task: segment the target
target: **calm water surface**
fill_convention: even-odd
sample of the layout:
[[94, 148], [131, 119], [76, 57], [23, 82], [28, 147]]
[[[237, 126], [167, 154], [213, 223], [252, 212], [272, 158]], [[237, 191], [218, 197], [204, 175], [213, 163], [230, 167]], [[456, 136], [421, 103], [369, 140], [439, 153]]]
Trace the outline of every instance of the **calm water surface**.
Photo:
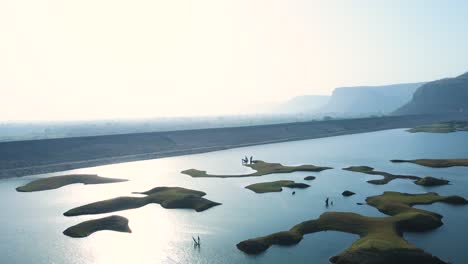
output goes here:
[[[380, 194], [384, 191], [395, 191], [415, 193], [435, 191], [441, 194], [457, 194], [468, 198], [468, 168], [435, 169], [409, 164], [391, 164], [389, 159], [438, 158], [468, 157], [468, 133], [436, 134], [413, 134], [398, 130], [387, 131], [248, 147], [193, 155], [96, 167], [58, 173], [31, 176], [0, 181], [1, 234], [0, 239], [0, 263], [328, 263], [328, 258], [347, 248], [358, 236], [336, 232], [325, 232], [307, 235], [299, 245], [288, 247], [273, 246], [263, 254], [254, 257], [245, 255], [235, 247], [236, 243], [246, 239], [288, 229], [297, 223], [317, 217], [325, 211], [351, 211], [370, 216], [384, 216], [374, 208], [355, 204], [364, 201], [367, 196]], [[129, 218], [132, 234], [107, 231], [98, 232], [86, 238], [70, 238], [62, 234], [63, 230], [80, 222], [109, 215], [69, 217], [61, 215], [67, 210], [88, 203], [120, 196], [130, 196], [133, 191], [145, 191], [157, 186], [179, 186], [207, 192], [206, 198], [223, 204], [200, 213], [191, 210], [165, 209], [154, 203], [141, 208], [113, 213]], [[468, 253], [466, 246], [468, 215], [468, 206], [458, 207], [440, 204], [419, 207], [443, 214], [445, 226], [427, 233], [406, 233], [404, 238], [447, 261], [455, 263], [468, 263]], [[279, 174], [250, 178], [226, 179], [192, 178], [179, 172], [184, 169], [195, 168], [206, 170], [211, 173], [245, 173], [251, 170], [240, 165], [240, 158], [246, 155], [272, 162], [279, 162], [289, 165], [312, 164], [336, 168], [318, 173], [299, 172], [288, 174]], [[129, 182], [86, 186], [77, 184], [50, 191], [30, 193], [17, 193], [15, 188], [37, 178], [63, 174], [66, 173], [95, 173], [106, 177], [127, 178]], [[387, 172], [444, 177], [451, 181], [453, 185], [431, 188], [418, 186], [407, 180], [396, 180], [387, 185], [379, 186], [369, 184], [364, 181], [377, 177], [340, 170], [349, 165], [368, 165]], [[297, 191], [294, 197], [289, 189], [279, 193], [256, 194], [243, 187], [256, 182], [288, 179], [303, 182], [303, 178], [309, 175], [317, 176], [316, 180], [308, 182], [311, 188]], [[201, 237], [202, 247], [194, 250], [191, 236]], [[326, 209], [323, 201], [328, 195], [334, 202], [334, 207]], [[355, 191], [357, 195], [347, 198], [340, 195], [345, 190]]]

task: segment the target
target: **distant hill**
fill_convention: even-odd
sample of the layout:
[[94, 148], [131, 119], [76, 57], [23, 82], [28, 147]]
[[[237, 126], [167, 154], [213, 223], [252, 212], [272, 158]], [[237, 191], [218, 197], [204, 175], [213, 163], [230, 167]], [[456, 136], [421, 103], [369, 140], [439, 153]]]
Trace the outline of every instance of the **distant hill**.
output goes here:
[[394, 112], [393, 114], [398, 115], [418, 114], [441, 113], [468, 112], [468, 73], [464, 74], [454, 78], [447, 78], [427, 83], [419, 88], [415, 93], [411, 101]]
[[322, 113], [355, 115], [370, 114], [387, 114], [394, 111], [411, 100], [412, 96], [416, 89], [423, 85], [425, 83], [406, 83], [404, 84], [399, 84], [379, 86], [340, 87], [335, 89], [327, 105], [319, 110]]
[[298, 96], [291, 99], [283, 103], [276, 106], [272, 109], [272, 112], [281, 114], [302, 113], [310, 113], [315, 112], [322, 107], [328, 103], [330, 96], [322, 95], [304, 95], [302, 96]]

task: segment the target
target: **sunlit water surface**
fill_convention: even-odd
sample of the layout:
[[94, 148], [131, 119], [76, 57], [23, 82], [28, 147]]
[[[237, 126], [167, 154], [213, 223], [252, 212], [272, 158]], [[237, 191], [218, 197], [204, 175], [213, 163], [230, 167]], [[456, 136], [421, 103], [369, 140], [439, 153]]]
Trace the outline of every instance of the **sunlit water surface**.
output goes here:
[[[468, 168], [435, 169], [409, 164], [391, 164], [389, 159], [436, 158], [468, 157], [468, 133], [436, 134], [412, 134], [400, 129], [361, 134], [248, 147], [193, 155], [96, 167], [64, 172], [1, 180], [0, 185], [1, 232], [0, 241], [0, 263], [229, 263], [328, 263], [328, 258], [342, 251], [355, 240], [358, 236], [336, 232], [324, 232], [308, 235], [297, 246], [283, 247], [275, 246], [258, 256], [247, 256], [234, 246], [244, 239], [260, 236], [287, 229], [302, 221], [315, 218], [325, 211], [351, 211], [370, 216], [384, 216], [371, 206], [358, 206], [356, 202], [363, 202], [367, 196], [380, 194], [384, 191], [396, 191], [414, 193], [433, 191], [443, 194], [455, 194], [468, 197]], [[145, 191], [157, 186], [179, 186], [207, 192], [206, 198], [223, 204], [200, 213], [190, 210], [175, 209], [167, 210], [154, 203], [138, 209], [113, 213], [129, 218], [132, 234], [107, 231], [98, 232], [86, 238], [71, 238], [62, 234], [63, 230], [80, 222], [109, 215], [69, 217], [61, 215], [67, 210], [88, 203], [120, 196], [128, 196], [135, 191]], [[436, 230], [422, 234], [418, 233], [405, 234], [405, 238], [422, 248], [445, 260], [455, 263], [468, 263], [468, 253], [466, 246], [468, 215], [468, 206], [459, 207], [442, 204], [418, 206], [443, 214], [445, 225]], [[245, 173], [251, 170], [240, 165], [240, 159], [246, 155], [272, 162], [280, 162], [287, 165], [310, 164], [335, 167], [335, 169], [317, 173], [296, 172], [289, 174], [277, 174], [251, 178], [218, 179], [214, 178], [192, 178], [179, 172], [184, 169], [195, 168], [206, 170], [211, 173]], [[15, 188], [37, 178], [64, 174], [66, 173], [94, 173], [106, 177], [127, 178], [128, 182], [85, 186], [80, 184], [71, 185], [55, 190], [31, 193], [17, 193]], [[443, 177], [451, 181], [453, 185], [431, 188], [419, 187], [408, 180], [396, 180], [387, 185], [379, 186], [369, 184], [365, 181], [377, 177], [340, 170], [349, 165], [368, 165], [387, 172]], [[317, 176], [308, 189], [298, 190], [293, 197], [289, 188], [279, 193], [256, 194], [244, 188], [251, 183], [286, 179], [304, 183], [303, 178], [309, 175]], [[201, 236], [201, 248], [193, 248], [192, 236]], [[340, 195], [345, 189], [357, 192], [355, 196], [345, 198]], [[335, 202], [332, 208], [325, 208], [324, 201], [327, 196]]]

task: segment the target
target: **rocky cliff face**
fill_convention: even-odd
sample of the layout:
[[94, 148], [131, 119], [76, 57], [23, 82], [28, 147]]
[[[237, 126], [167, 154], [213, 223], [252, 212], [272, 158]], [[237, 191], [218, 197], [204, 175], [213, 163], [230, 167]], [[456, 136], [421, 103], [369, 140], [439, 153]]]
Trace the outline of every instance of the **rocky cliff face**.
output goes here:
[[409, 83], [405, 84], [400, 84], [381, 86], [344, 87], [335, 89], [330, 100], [326, 106], [320, 109], [320, 112], [325, 113], [330, 113], [354, 115], [365, 114], [387, 114], [394, 111], [411, 100], [412, 96], [416, 89], [423, 85], [425, 83]]
[[468, 73], [464, 74], [454, 78], [447, 78], [427, 83], [419, 88], [415, 93], [411, 101], [394, 112], [393, 114], [398, 115], [419, 114], [442, 113], [468, 112]]

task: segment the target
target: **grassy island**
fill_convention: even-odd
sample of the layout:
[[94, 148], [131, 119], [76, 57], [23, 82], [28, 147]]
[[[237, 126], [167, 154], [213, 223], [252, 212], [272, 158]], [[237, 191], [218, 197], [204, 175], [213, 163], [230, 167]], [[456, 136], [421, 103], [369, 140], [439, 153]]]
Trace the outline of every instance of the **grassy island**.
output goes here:
[[468, 122], [466, 121], [452, 121], [448, 122], [437, 123], [426, 125], [420, 126], [407, 130], [408, 132], [415, 133], [421, 132], [432, 133], [450, 133], [460, 131], [468, 131]]
[[395, 179], [409, 179], [414, 181], [414, 183], [423, 186], [429, 186], [444, 185], [449, 183], [449, 181], [428, 176], [424, 177], [415, 176], [411, 175], [397, 175], [381, 171], [374, 170], [374, 168], [366, 166], [351, 166], [343, 169], [344, 170], [355, 172], [363, 173], [371, 175], [376, 175], [383, 176], [383, 179], [373, 180], [366, 181], [369, 183], [379, 185], [387, 184], [389, 182]]
[[419, 204], [431, 204], [437, 202], [443, 202], [458, 205], [466, 205], [468, 201], [458, 196], [440, 196], [434, 193], [418, 194], [409, 194], [393, 192], [385, 192], [384, 194], [366, 198], [367, 203], [390, 217], [368, 217], [353, 213], [345, 212], [326, 212], [317, 219], [306, 221], [294, 226], [289, 230], [276, 233], [266, 236], [246, 240], [237, 244], [238, 249], [248, 254], [258, 254], [266, 250], [273, 245], [293, 245], [299, 243], [306, 234], [332, 230], [355, 234], [361, 236], [350, 247], [338, 255], [330, 258], [330, 262], [340, 264], [369, 264], [373, 263], [384, 264], [392, 264], [396, 263], [407, 264], [421, 263], [430, 264], [444, 264], [445, 262], [418, 248], [406, 241], [402, 236], [404, 231], [419, 232], [434, 229], [442, 225], [442, 216], [428, 211], [410, 207]]
[[203, 198], [206, 194], [204, 192], [177, 187], [157, 187], [145, 192], [137, 193], [147, 195], [144, 197], [119, 197], [112, 199], [96, 202], [78, 207], [70, 210], [64, 213], [65, 216], [72, 216], [107, 213], [124, 210], [138, 208], [146, 205], [152, 203], [160, 204], [163, 208], [172, 209], [192, 209], [198, 212], [200, 212], [221, 204]]
[[269, 174], [278, 173], [290, 173], [298, 171], [307, 171], [318, 172], [332, 168], [328, 167], [324, 167], [311, 165], [287, 166], [277, 163], [270, 163], [259, 160], [255, 160], [252, 164], [245, 164], [243, 165], [251, 168], [256, 171], [252, 173], [248, 174], [230, 175], [217, 175], [209, 174], [205, 171], [194, 169], [190, 169], [182, 171], [181, 173], [186, 174], [192, 177], [207, 177], [222, 178], [245, 177], [250, 177], [261, 176]]
[[396, 160], [391, 160], [391, 162], [396, 163], [411, 163], [423, 166], [435, 168], [443, 168], [459, 166], [467, 166], [468, 168], [468, 159], [420, 159], [408, 160], [404, 160], [394, 159]]
[[31, 192], [48, 190], [55, 189], [68, 185], [73, 184], [79, 183], [86, 184], [100, 184], [121, 182], [128, 181], [125, 179], [107, 178], [96, 175], [88, 174], [75, 174], [71, 175], [55, 176], [53, 177], [43, 178], [32, 181], [25, 185], [15, 188], [19, 192]]
[[293, 181], [283, 180], [279, 180], [281, 181], [277, 181], [260, 183], [253, 184], [245, 187], [246, 188], [253, 191], [257, 193], [279, 192], [283, 191], [282, 190], [282, 187], [293, 188], [301, 188], [301, 189], [310, 187], [310, 185], [303, 183], [296, 183]]
[[444, 179], [440, 179], [428, 176], [415, 181], [415, 184], [423, 186], [436, 186], [449, 184], [450, 181]]
[[86, 221], [73, 226], [66, 229], [63, 233], [64, 234], [71, 237], [78, 238], [86, 237], [98, 231], [107, 230], [131, 233], [131, 231], [128, 225], [128, 219], [116, 215], [111, 216], [98, 219]]

